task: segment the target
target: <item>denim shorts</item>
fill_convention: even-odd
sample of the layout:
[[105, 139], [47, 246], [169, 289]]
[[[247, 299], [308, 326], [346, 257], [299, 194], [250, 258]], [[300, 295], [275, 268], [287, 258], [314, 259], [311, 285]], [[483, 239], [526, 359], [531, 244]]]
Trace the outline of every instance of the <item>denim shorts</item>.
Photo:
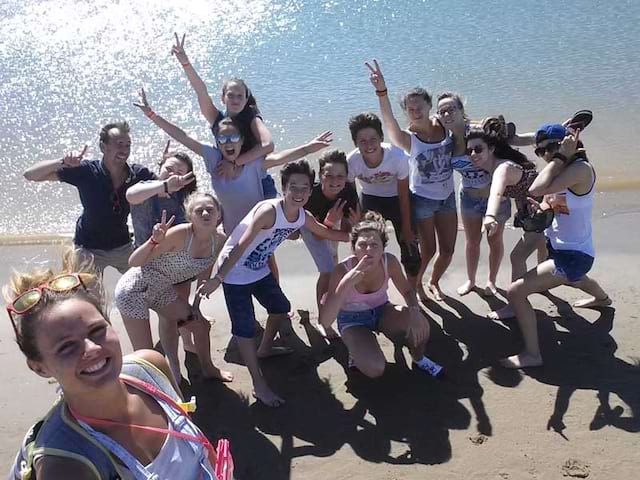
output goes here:
[[456, 206], [455, 193], [453, 192], [444, 200], [438, 200], [430, 199], [411, 193], [411, 198], [412, 212], [413, 216], [416, 221], [432, 217], [437, 212], [456, 212]]
[[547, 240], [548, 258], [553, 260], [555, 268], [554, 275], [564, 276], [569, 282], [576, 282], [582, 279], [592, 268], [594, 261], [593, 257], [583, 252], [572, 250], [557, 250], [552, 247], [548, 239]]
[[363, 326], [375, 332], [379, 330], [379, 324], [386, 306], [390, 303], [386, 301], [386, 303], [372, 309], [360, 311], [347, 311], [341, 310], [338, 312], [337, 319], [338, 329], [340, 334], [348, 328], [356, 326]]
[[263, 195], [264, 199], [272, 199], [278, 197], [278, 192], [276, 188], [274, 179], [269, 173], [265, 173], [264, 177], [261, 180], [263, 191]]
[[[466, 217], [482, 218], [486, 213], [488, 202], [488, 198], [475, 197], [469, 194], [468, 189], [461, 188], [459, 195], [461, 213]], [[500, 224], [504, 224], [511, 216], [511, 199], [505, 197], [500, 203], [496, 217], [496, 221]]]
[[316, 265], [318, 272], [323, 273], [329, 273], [333, 271], [334, 265], [334, 256], [330, 242], [327, 240], [318, 238], [306, 228], [302, 227], [300, 230], [303, 240]]
[[287, 314], [291, 309], [291, 304], [270, 272], [266, 277], [249, 284], [241, 285], [222, 283], [228, 312], [232, 323], [232, 335], [244, 338], [253, 338], [255, 334], [255, 313], [252, 298], [253, 296], [266, 309], [269, 314]]

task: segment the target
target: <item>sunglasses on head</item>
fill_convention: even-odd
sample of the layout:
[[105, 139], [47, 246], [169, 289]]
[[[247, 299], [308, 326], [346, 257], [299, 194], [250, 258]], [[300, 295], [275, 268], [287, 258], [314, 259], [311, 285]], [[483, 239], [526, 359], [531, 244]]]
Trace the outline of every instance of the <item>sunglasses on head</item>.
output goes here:
[[232, 143], [236, 143], [240, 141], [242, 137], [239, 133], [234, 133], [236, 134], [224, 135], [218, 135], [217, 138], [217, 142], [220, 144], [225, 144], [230, 142]]
[[474, 153], [479, 154], [483, 153], [484, 149], [485, 148], [481, 145], [477, 145], [477, 146], [467, 148], [466, 151], [467, 155], [471, 155]]
[[69, 274], [63, 274], [55, 277], [49, 281], [35, 288], [29, 290], [23, 293], [13, 300], [6, 308], [10, 318], [14, 331], [18, 334], [17, 326], [13, 314], [22, 315], [28, 312], [38, 304], [43, 297], [43, 293], [45, 289], [56, 292], [67, 292], [80, 287], [87, 289], [81, 278], [80, 274], [74, 273]]
[[534, 153], [539, 157], [544, 157], [544, 156], [548, 151], [548, 153], [552, 153], [558, 150], [559, 148], [559, 142], [552, 142], [554, 143], [550, 143], [543, 147], [538, 147], [534, 149]]

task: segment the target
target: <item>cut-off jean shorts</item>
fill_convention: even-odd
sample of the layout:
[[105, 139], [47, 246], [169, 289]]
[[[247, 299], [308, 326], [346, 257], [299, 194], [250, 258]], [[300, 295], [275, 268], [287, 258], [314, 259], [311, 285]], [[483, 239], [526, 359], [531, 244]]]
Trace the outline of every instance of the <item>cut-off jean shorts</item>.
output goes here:
[[[477, 197], [470, 194], [468, 189], [461, 188], [459, 195], [461, 213], [466, 217], [471, 217], [482, 218], [486, 213], [488, 202], [488, 198]], [[504, 224], [511, 216], [511, 200], [508, 198], [504, 198], [501, 202], [496, 217], [496, 221], [500, 224]]]
[[550, 242], [547, 238], [548, 259], [553, 260], [555, 268], [554, 275], [564, 276], [569, 282], [576, 282], [582, 279], [592, 268], [595, 258], [581, 251], [571, 250], [557, 250], [552, 247]]
[[433, 217], [435, 213], [456, 211], [456, 200], [455, 192], [452, 192], [445, 200], [436, 200], [422, 197], [413, 193], [411, 195], [412, 215], [413, 213], [414, 220], [419, 221], [428, 218]]
[[356, 326], [363, 326], [375, 332], [379, 331], [379, 324], [385, 309], [389, 302], [384, 303], [384, 304], [369, 310], [355, 311], [348, 311], [340, 310], [337, 316], [338, 329], [341, 335], [348, 328]]

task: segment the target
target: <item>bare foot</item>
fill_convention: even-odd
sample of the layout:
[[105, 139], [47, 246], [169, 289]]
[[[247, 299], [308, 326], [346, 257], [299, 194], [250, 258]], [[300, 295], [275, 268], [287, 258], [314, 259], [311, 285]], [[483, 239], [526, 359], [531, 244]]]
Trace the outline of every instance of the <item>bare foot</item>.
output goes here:
[[436, 301], [443, 301], [444, 299], [444, 295], [440, 288], [438, 284], [430, 283], [426, 286]]
[[516, 355], [500, 360], [500, 364], [505, 368], [513, 369], [517, 369], [531, 367], [538, 367], [543, 365], [543, 361], [541, 355], [539, 354], [522, 353], [517, 355]]
[[277, 395], [265, 384], [262, 388], [255, 387], [253, 393], [254, 398], [262, 403], [267, 406], [272, 408], [279, 407], [285, 403], [283, 399]]
[[515, 314], [510, 306], [506, 305], [500, 309], [495, 311], [490, 312], [487, 316], [489, 319], [496, 320], [500, 320], [504, 319], [513, 318]]
[[484, 295], [488, 297], [493, 297], [497, 295], [498, 293], [497, 288], [493, 282], [488, 281], [485, 287], [484, 291]]
[[468, 279], [465, 283], [460, 286], [457, 290], [458, 295], [462, 296], [466, 295], [472, 291], [475, 286], [475, 283]]
[[340, 337], [339, 333], [332, 327], [324, 327], [320, 324], [317, 324], [317, 329], [323, 337], [328, 338], [326, 339], [332, 340], [336, 339]]
[[258, 348], [257, 356], [261, 359], [286, 355], [292, 354], [294, 350], [288, 347], [275, 346], [268, 349], [270, 350], [264, 351]]
[[588, 298], [579, 300], [573, 303], [573, 307], [578, 308], [606, 307], [612, 305], [612, 300], [607, 296], [603, 299], [597, 299], [593, 297]]
[[214, 379], [219, 380], [223, 382], [233, 382], [233, 375], [231, 372], [222, 370], [212, 365], [202, 369], [202, 374], [205, 379]]

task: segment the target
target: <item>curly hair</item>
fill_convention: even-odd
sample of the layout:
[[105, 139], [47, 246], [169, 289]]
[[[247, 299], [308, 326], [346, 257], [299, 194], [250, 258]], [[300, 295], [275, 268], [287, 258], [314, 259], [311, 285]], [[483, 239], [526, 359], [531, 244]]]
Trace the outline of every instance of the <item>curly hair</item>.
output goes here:
[[16, 337], [16, 341], [20, 349], [27, 358], [36, 361], [41, 359], [41, 354], [37, 347], [36, 338], [38, 320], [47, 309], [56, 304], [72, 298], [79, 298], [91, 304], [109, 321], [106, 306], [105, 293], [101, 281], [97, 275], [94, 266], [93, 258], [82, 254], [72, 246], [63, 254], [61, 270], [55, 271], [50, 268], [41, 268], [28, 272], [14, 272], [9, 281], [3, 288], [3, 295], [7, 304], [10, 304], [22, 294], [46, 284], [57, 277], [66, 274], [79, 274], [83, 288], [77, 288], [62, 292], [55, 291], [48, 289], [42, 289], [42, 296], [36, 305], [22, 315], [12, 313], [12, 320]]
[[378, 233], [384, 247], [386, 247], [388, 240], [388, 236], [386, 230], [386, 222], [383, 216], [379, 213], [375, 211], [367, 211], [359, 222], [353, 226], [350, 235], [351, 244], [353, 248], [361, 234], [365, 232], [370, 232], [372, 231]]

